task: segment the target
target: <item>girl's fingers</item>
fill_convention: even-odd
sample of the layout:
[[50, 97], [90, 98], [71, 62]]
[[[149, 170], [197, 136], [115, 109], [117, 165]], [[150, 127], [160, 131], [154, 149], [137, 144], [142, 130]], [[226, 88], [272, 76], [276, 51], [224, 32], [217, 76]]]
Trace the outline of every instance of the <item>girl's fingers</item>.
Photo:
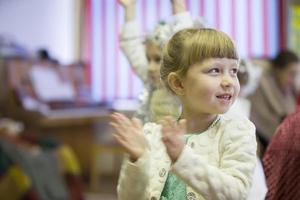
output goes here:
[[132, 125], [132, 123], [130, 119], [124, 115], [119, 113], [118, 114], [119, 118], [121, 122], [124, 127], [131, 127]]
[[113, 134], [116, 135], [117, 135], [124, 140], [126, 140], [127, 136], [127, 132], [126, 131], [128, 130], [125, 130], [116, 125], [112, 122], [110, 123], [116, 131], [117, 132]]
[[129, 154], [131, 157], [132, 155], [133, 149], [131, 148], [134, 148], [132, 145], [118, 135], [117, 134], [113, 134], [113, 136], [120, 145], [124, 148], [125, 152]]
[[117, 124], [121, 124], [122, 120], [121, 120], [119, 115], [116, 114], [118, 113], [114, 113], [110, 115], [112, 121]]
[[127, 143], [123, 138], [116, 134], [113, 134], [113, 136], [116, 140], [123, 148], [127, 149], [127, 145], [128, 147]]
[[184, 132], [185, 134], [187, 129], [186, 124], [186, 119], [181, 119], [178, 124], [179, 128], [181, 131], [180, 132], [184, 134]]
[[126, 116], [120, 113], [115, 113], [117, 117], [118, 116], [119, 119], [122, 120], [130, 121]]
[[167, 129], [168, 125], [169, 126], [167, 122], [168, 121], [162, 120], [161, 119], [161, 123], [162, 129]]
[[163, 144], [164, 143], [166, 145], [172, 145], [172, 141], [170, 137], [173, 137], [169, 135], [170, 136], [162, 137]]
[[172, 132], [178, 128], [177, 122], [174, 118], [167, 116], [169, 117], [165, 117], [162, 121], [162, 125], [165, 129], [167, 131], [172, 131]]
[[119, 128], [119, 124], [118, 124], [114, 122], [109, 122], [110, 125], [116, 130], [120, 129]]
[[119, 127], [125, 130], [131, 128], [132, 126], [132, 122], [124, 115], [120, 113], [114, 113], [110, 116], [112, 116], [113, 121], [119, 125]]
[[172, 137], [172, 133], [173, 135], [172, 131], [171, 131], [168, 129], [166, 129], [162, 128], [161, 135], [162, 140], [166, 140], [171, 137]]
[[121, 121], [127, 118], [127, 116], [126, 118], [123, 114], [115, 112], [116, 113], [111, 114], [111, 116], [114, 120], [119, 121]]
[[163, 121], [162, 125], [167, 129], [172, 129], [174, 125], [174, 121], [173, 123], [172, 119], [168, 118], [165, 118]]
[[160, 139], [165, 143], [168, 141], [168, 137], [164, 136]]
[[120, 127], [120, 124], [117, 122], [112, 121], [108, 123], [115, 128], [116, 127]]
[[121, 126], [118, 124], [114, 122], [110, 122], [110, 125], [119, 133], [123, 133], [121, 132], [127, 131], [123, 129], [122, 126]]
[[112, 133], [113, 138], [117, 140], [118, 144], [119, 143], [123, 140], [122, 139], [119, 135], [114, 133], [113, 135]]
[[166, 117], [165, 118], [166, 122], [169, 126], [173, 127], [176, 123], [176, 120], [173, 118], [169, 116], [168, 116]]
[[142, 128], [142, 122], [138, 119], [134, 117], [133, 119], [132, 117], [132, 123], [134, 127], [141, 130]]
[[166, 136], [171, 134], [169, 133], [172, 132], [168, 124], [164, 125], [166, 124], [162, 124], [162, 126], [161, 133], [164, 138]]
[[128, 141], [127, 138], [123, 138], [122, 136], [117, 134], [113, 134], [113, 137], [118, 141], [120, 145], [124, 147], [125, 149], [129, 149], [132, 148], [132, 147]]

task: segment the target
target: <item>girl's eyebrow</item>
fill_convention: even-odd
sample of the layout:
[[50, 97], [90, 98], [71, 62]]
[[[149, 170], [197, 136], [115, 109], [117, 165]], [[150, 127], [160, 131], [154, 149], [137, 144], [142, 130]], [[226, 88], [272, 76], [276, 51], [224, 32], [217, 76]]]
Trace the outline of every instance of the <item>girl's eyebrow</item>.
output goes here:
[[237, 63], [233, 63], [228, 65], [226, 65], [222, 62], [220, 61], [216, 61], [213, 63], [211, 63], [203, 66], [203, 68], [205, 68], [218, 67], [223, 68], [228, 66], [230, 68], [239, 68], [239, 65]]

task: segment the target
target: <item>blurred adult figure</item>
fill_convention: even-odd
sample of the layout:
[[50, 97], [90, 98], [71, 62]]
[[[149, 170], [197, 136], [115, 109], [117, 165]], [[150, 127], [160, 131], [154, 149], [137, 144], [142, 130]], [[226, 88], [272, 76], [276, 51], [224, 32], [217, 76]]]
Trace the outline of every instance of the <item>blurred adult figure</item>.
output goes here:
[[296, 103], [296, 79], [300, 66], [299, 57], [293, 52], [289, 50], [281, 50], [277, 55], [270, 63], [270, 68], [265, 71], [262, 76], [259, 84], [254, 94], [250, 96], [251, 104], [251, 111], [250, 118], [252, 122], [256, 125], [257, 132], [257, 136], [262, 148], [262, 152], [266, 148], [274, 133], [276, 129], [285, 117], [292, 112], [295, 111]]

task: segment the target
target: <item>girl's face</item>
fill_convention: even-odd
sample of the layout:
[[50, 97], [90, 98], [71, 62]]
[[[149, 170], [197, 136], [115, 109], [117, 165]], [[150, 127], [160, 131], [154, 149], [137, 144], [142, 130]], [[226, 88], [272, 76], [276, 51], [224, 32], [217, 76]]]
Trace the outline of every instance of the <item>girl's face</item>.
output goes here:
[[160, 66], [162, 58], [162, 52], [160, 47], [152, 42], [146, 41], [145, 46], [146, 44], [146, 55], [148, 62], [148, 76], [150, 83], [154, 85], [154, 86], [158, 86], [160, 82]]
[[188, 70], [186, 75], [182, 81], [183, 94], [181, 98], [185, 112], [190, 112], [196, 114], [221, 114], [226, 112], [234, 102], [239, 93], [240, 87], [239, 82], [237, 77], [238, 67], [238, 61], [234, 59], [222, 58], [211, 58], [203, 61], [203, 62], [192, 65]]

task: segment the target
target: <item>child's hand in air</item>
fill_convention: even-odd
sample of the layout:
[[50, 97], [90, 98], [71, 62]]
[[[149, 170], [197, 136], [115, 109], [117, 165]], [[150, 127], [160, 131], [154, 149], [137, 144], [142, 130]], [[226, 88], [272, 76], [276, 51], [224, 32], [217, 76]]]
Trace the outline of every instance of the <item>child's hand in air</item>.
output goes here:
[[119, 0], [120, 3], [125, 7], [131, 6], [131, 5], [135, 4], [136, 0]]
[[183, 119], [178, 122], [171, 117], [166, 117], [161, 121], [162, 127], [162, 140], [166, 146], [167, 152], [172, 161], [174, 162], [177, 160], [185, 145], [184, 135], [186, 132], [186, 121], [187, 120]]
[[113, 136], [121, 146], [123, 146], [125, 150], [130, 156], [130, 160], [134, 162], [140, 158], [143, 154], [148, 144], [144, 133], [143, 132], [142, 125], [141, 121], [136, 118], [129, 119], [125, 116], [119, 113], [115, 113], [111, 115], [113, 121], [109, 123], [115, 128], [116, 132]]

